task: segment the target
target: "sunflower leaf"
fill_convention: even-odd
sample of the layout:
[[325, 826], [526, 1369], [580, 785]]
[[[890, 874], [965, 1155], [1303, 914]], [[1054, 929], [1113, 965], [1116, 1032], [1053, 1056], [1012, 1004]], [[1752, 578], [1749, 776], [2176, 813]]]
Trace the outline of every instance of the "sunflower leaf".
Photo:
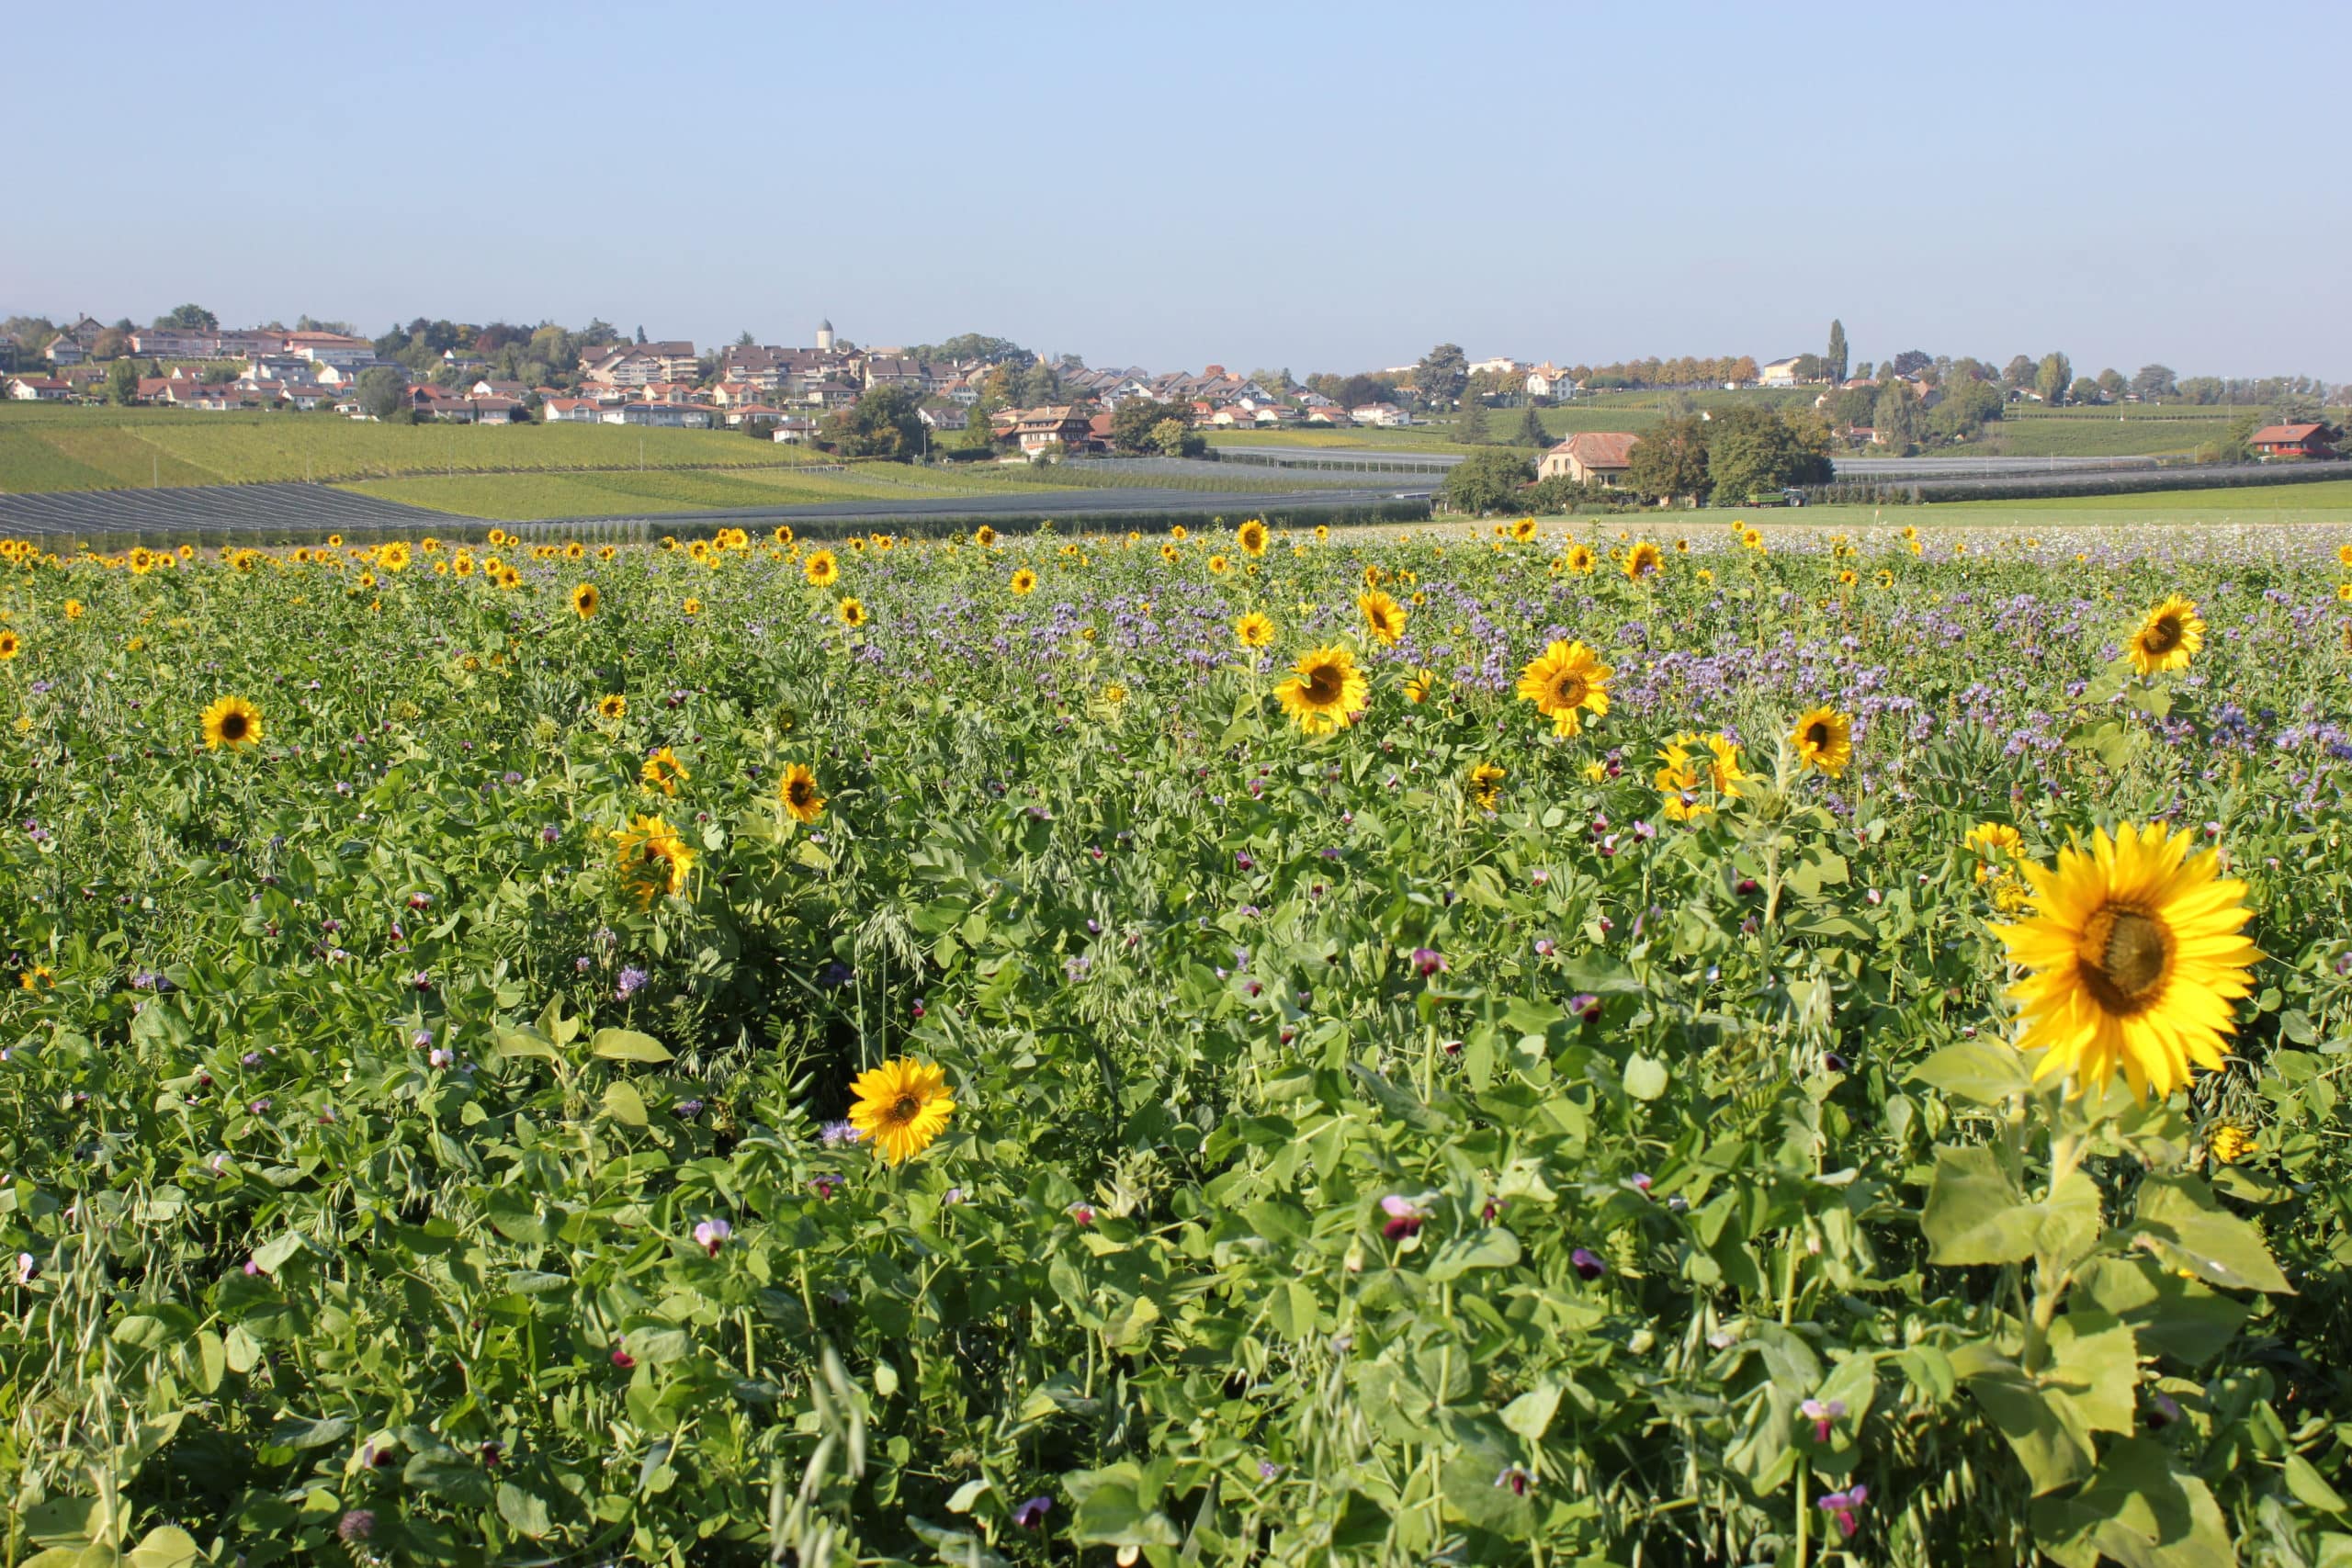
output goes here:
[[1981, 1146], [1946, 1147], [1937, 1149], [1934, 1176], [1921, 1221], [1921, 1229], [1929, 1243], [1931, 1261], [1945, 1265], [2011, 1263], [2030, 1258], [2045, 1214], [2040, 1205], [2029, 1205], [1993, 1150]]
[[2192, 1177], [2151, 1177], [2141, 1185], [2138, 1201], [2139, 1243], [2154, 1249], [2162, 1259], [2189, 1269], [2211, 1283], [2230, 1289], [2251, 1289], [2275, 1294], [2295, 1293], [2271, 1256], [2257, 1227], [2220, 1207], [2203, 1182]]

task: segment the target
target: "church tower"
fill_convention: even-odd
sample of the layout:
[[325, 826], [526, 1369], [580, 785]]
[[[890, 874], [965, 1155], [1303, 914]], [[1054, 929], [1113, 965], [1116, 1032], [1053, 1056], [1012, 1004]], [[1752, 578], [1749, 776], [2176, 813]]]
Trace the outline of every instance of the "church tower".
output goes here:
[[820, 321], [816, 335], [815, 348], [820, 353], [831, 353], [834, 345], [834, 330], [829, 319]]

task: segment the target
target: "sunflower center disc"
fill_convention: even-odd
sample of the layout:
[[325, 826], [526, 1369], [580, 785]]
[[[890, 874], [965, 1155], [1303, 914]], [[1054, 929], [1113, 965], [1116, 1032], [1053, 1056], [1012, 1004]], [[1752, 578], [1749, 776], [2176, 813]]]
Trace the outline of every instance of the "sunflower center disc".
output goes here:
[[1586, 684], [1580, 677], [1570, 676], [1562, 679], [1557, 687], [1557, 698], [1561, 703], [1571, 705], [1581, 705], [1586, 694]]
[[1328, 704], [1337, 700], [1340, 682], [1336, 670], [1328, 665], [1317, 667], [1309, 675], [1307, 690], [1311, 699], [1317, 704]]
[[1826, 749], [1830, 742], [1830, 732], [1827, 725], [1816, 722], [1806, 730], [1806, 738], [1807, 743], [1817, 749]]
[[2160, 920], [2137, 909], [2107, 906], [2095, 914], [2085, 929], [2080, 971], [2085, 984], [2107, 1012], [2134, 1014], [2152, 1003], [2169, 970], [2174, 943], [2169, 929]]
[[2179, 640], [2180, 629], [2177, 622], [2169, 618], [2159, 620], [2150, 630], [2145, 640], [2149, 652], [2160, 655], [2171, 651]]
[[903, 1121], [911, 1119], [918, 1113], [919, 1106], [912, 1096], [902, 1096], [893, 1104], [892, 1112], [894, 1119]]

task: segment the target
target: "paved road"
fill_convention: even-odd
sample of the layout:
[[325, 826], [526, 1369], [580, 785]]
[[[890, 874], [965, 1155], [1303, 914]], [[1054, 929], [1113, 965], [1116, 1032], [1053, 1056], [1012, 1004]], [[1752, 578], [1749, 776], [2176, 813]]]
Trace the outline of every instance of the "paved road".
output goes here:
[[679, 524], [774, 522], [828, 522], [998, 520], [1009, 517], [1066, 518], [1162, 513], [1283, 513], [1295, 511], [1425, 505], [1433, 492], [1426, 483], [1279, 492], [1261, 491], [1205, 491], [1131, 488], [1065, 489], [1000, 495], [794, 504], [755, 508], [650, 513], [639, 520], [660, 530], [673, 532]]

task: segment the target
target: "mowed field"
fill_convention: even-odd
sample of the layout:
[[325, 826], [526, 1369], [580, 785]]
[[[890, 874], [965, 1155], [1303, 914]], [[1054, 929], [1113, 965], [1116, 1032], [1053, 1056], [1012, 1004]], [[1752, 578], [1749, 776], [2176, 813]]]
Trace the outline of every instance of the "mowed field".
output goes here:
[[164, 409], [61, 408], [0, 404], [0, 491], [16, 492], [262, 482], [356, 480], [413, 475], [649, 468], [790, 468], [812, 461], [805, 451], [721, 431], [643, 430], [571, 424], [509, 426], [375, 424], [324, 413], [208, 413]]

